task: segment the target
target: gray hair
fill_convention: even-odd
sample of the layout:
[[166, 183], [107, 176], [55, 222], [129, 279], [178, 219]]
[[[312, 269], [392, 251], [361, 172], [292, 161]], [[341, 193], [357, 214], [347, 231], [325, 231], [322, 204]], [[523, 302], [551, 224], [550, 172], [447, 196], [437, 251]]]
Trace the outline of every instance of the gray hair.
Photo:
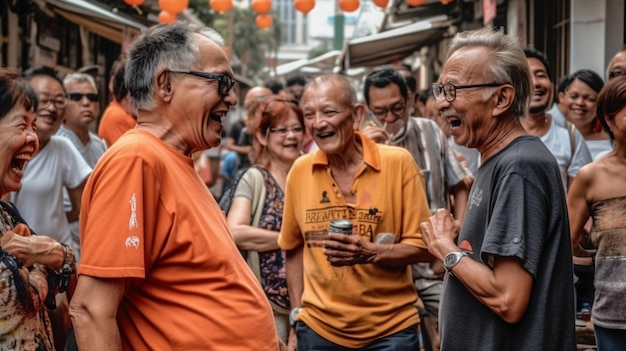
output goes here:
[[66, 75], [63, 81], [63, 85], [67, 91], [67, 86], [70, 84], [77, 84], [86, 83], [90, 84], [96, 93], [98, 93], [98, 91], [96, 83], [94, 79], [91, 75], [84, 73], [69, 73], [71, 74]]
[[[488, 47], [491, 51], [489, 56], [491, 62], [486, 66], [486, 70], [483, 74], [485, 78], [493, 80], [493, 82], [511, 84], [515, 90], [515, 96], [513, 104], [513, 112], [517, 118], [525, 116], [529, 105], [531, 95], [533, 90], [532, 77], [529, 70], [525, 54], [517, 38], [507, 35], [500, 31], [495, 31], [490, 28], [486, 27], [478, 30], [457, 33], [452, 40], [446, 56], [446, 60], [455, 52], [460, 49], [466, 47]], [[483, 98], [489, 98], [495, 89], [486, 90]]]
[[356, 90], [348, 79], [348, 78], [343, 75], [339, 74], [324, 74], [317, 77], [308, 83], [304, 88], [304, 92], [312, 87], [316, 87], [323, 84], [328, 83], [337, 83], [340, 87], [341, 95], [340, 97], [341, 103], [347, 106], [352, 107], [357, 103], [357, 99]]
[[194, 24], [182, 22], [177, 22], [170, 24], [159, 24], [148, 29], [134, 41], [129, 51], [126, 65], [125, 82], [131, 98], [131, 104], [138, 110], [152, 110], [157, 106], [154, 97], [154, 78], [159, 67], [176, 70], [192, 69], [199, 55], [199, 48], [191, 35], [197, 33], [211, 40], [221, 47], [225, 46], [223, 39], [214, 29]]

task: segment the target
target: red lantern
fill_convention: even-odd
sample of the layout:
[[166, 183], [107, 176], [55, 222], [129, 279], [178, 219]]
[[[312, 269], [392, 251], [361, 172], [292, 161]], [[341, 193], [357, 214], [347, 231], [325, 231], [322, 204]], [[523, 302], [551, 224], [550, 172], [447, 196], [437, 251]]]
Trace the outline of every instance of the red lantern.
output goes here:
[[161, 11], [158, 16], [158, 21], [161, 23], [172, 23], [176, 21], [177, 19], [177, 15], [175, 14], [170, 13], [166, 11]]
[[339, 0], [339, 4], [338, 5], [341, 10], [345, 12], [351, 12], [355, 11], [359, 8], [360, 4], [360, 0]]
[[124, 0], [125, 3], [130, 6], [138, 6], [142, 5], [145, 1], [146, 0]]
[[272, 25], [272, 23], [273, 21], [271, 16], [263, 14], [257, 16], [255, 21], [258, 27], [262, 28], [260, 29], [265, 29]]
[[306, 15], [309, 12], [315, 7], [315, 0], [294, 0], [294, 5], [295, 9], [302, 13]]
[[379, 7], [384, 9], [385, 8], [386, 8], [389, 2], [389, 0], [373, 0], [374, 4]]
[[187, 8], [189, 4], [189, 0], [159, 0], [158, 4], [161, 9], [165, 11], [169, 12], [173, 14], [177, 14], [181, 12]]
[[209, 3], [210, 7], [215, 11], [220, 13], [228, 11], [232, 9], [233, 5], [233, 4], [232, 0], [210, 0]]
[[272, 4], [271, 0], [252, 0], [251, 4], [251, 8], [256, 12], [259, 14], [264, 14], [268, 13], [271, 9], [272, 8]]
[[417, 7], [422, 5], [427, 1], [425, 0], [406, 0], [407, 4], [411, 5], [409, 6]]

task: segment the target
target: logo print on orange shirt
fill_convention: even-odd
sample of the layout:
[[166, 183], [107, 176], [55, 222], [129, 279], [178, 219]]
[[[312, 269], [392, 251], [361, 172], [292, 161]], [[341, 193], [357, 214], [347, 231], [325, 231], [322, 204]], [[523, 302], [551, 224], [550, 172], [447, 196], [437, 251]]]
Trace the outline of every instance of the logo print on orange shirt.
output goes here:
[[136, 236], [130, 236], [126, 238], [125, 244], [126, 248], [129, 248], [134, 247], [135, 249], [139, 249], [139, 247], [140, 239]]
[[320, 203], [330, 203], [330, 199], [329, 199], [327, 191], [323, 191], [322, 194], [322, 200], [321, 198]]
[[130, 200], [129, 201], [131, 212], [130, 218], [129, 221], [129, 230], [131, 230], [138, 227], [137, 219], [136, 214], [136, 195], [137, 194], [133, 193]]

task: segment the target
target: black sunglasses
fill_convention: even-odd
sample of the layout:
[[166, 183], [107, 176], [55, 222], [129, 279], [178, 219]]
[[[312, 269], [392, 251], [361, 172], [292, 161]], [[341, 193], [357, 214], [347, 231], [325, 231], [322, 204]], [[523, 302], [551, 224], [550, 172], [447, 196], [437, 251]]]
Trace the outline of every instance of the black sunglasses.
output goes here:
[[224, 97], [228, 96], [231, 90], [236, 91], [237, 81], [231, 77], [226, 74], [218, 74], [198, 71], [186, 70], [168, 70], [173, 73], [178, 73], [187, 74], [207, 79], [218, 80], [218, 92], [220, 96]]
[[91, 102], [98, 102], [99, 98], [98, 94], [92, 93], [83, 94], [81, 93], [67, 93], [67, 98], [72, 101], [81, 101], [85, 96]]

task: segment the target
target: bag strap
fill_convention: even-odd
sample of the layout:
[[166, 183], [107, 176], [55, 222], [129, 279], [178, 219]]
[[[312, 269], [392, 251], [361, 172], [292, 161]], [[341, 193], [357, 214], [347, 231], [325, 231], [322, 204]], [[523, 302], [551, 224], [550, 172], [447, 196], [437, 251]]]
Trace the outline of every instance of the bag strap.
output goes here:
[[[266, 192], [265, 179], [261, 170], [256, 167], [251, 167], [248, 171], [249, 175], [246, 177], [254, 190], [252, 201], [252, 221], [251, 226], [258, 227], [265, 203]], [[246, 260], [248, 264], [258, 281], [261, 282], [260, 265], [259, 252], [251, 250], [247, 252], [247, 258]]]
[[568, 164], [568, 168], [572, 161], [573, 160], [576, 148], [576, 133], [575, 135], [576, 130], [576, 126], [572, 123], [568, 121], [565, 121], [567, 130], [568, 130], [570, 143], [571, 155], [570, 160]]

